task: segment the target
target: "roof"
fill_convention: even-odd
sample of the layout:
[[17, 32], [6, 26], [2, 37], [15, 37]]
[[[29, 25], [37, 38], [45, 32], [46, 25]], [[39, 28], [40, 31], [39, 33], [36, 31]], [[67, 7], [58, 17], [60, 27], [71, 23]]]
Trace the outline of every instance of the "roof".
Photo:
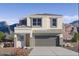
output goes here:
[[65, 27], [72, 27], [74, 25], [70, 24], [64, 24]]
[[45, 15], [48, 16], [46, 15], [55, 16], [63, 16], [58, 14], [52, 14], [44, 13], [42, 14], [32, 14], [35, 15]]

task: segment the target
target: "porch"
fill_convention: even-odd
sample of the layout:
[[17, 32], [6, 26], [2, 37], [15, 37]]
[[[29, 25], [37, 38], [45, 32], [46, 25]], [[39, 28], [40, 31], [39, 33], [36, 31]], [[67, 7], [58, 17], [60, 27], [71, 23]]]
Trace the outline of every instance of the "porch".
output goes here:
[[19, 48], [17, 47], [23, 48], [32, 46], [31, 45], [32, 33], [32, 32], [31, 28], [27, 27], [26, 27], [20, 26], [22, 27], [16, 27], [15, 29], [14, 42], [14, 47], [16, 47]]

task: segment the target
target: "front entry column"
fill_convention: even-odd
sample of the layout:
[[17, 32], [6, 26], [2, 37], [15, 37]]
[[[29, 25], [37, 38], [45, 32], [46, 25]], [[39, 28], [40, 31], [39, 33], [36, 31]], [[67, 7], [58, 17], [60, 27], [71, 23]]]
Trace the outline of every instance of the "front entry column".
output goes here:
[[35, 47], [35, 41], [34, 36], [31, 30], [30, 35], [30, 47]]
[[62, 47], [63, 45], [63, 34], [59, 34], [60, 44]]
[[26, 48], [26, 34], [24, 34], [24, 48]]
[[18, 48], [17, 43], [18, 37], [17, 39], [17, 34], [14, 34], [14, 47], [17, 48]]

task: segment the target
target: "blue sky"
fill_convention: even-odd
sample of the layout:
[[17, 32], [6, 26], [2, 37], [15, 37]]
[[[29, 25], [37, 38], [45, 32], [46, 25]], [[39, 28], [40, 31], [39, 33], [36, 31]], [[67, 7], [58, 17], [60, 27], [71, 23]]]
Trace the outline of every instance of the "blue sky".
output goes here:
[[59, 14], [63, 15], [64, 17], [63, 16], [64, 20], [64, 23], [69, 23], [73, 21], [78, 19], [78, 4], [70, 3], [71, 4], [65, 3], [66, 4], [62, 3], [56, 3], [58, 4], [54, 3], [50, 3], [52, 4], [48, 3], [49, 4], [44, 3], [24, 3], [10, 4], [6, 3], [8, 4], [0, 4], [0, 21], [5, 21], [9, 24], [11, 24], [19, 22], [20, 19], [24, 16], [31, 15], [29, 14], [43, 13]]

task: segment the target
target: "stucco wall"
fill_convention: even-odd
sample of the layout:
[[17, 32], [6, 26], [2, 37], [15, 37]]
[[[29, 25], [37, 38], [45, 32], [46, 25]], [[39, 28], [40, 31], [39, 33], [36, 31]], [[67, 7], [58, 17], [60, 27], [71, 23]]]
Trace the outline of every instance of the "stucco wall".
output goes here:
[[60, 44], [62, 47], [64, 43], [63, 42], [63, 34], [59, 34]]
[[31, 33], [31, 29], [26, 27], [23, 28], [23, 27], [18, 28], [20, 27], [16, 27], [14, 31], [16, 33]]
[[[15, 33], [30, 33], [29, 30], [33, 30], [31, 31], [35, 30], [39, 30], [42, 29], [46, 30], [51, 29], [62, 29], [63, 27], [63, 20], [62, 16], [52, 16], [46, 15], [48, 16], [40, 15], [41, 16], [37, 15], [31, 15], [33, 16], [28, 16], [27, 19], [27, 26], [31, 27], [29, 28], [21, 26], [23, 27], [15, 27]], [[30, 18], [42, 18], [42, 27], [37, 27], [39, 28], [35, 27], [32, 27], [32, 23], [31, 25], [32, 21], [31, 23], [32, 19]], [[57, 27], [52, 27], [50, 26], [51, 24], [51, 20], [50, 22], [51, 19], [49, 18], [57, 18]]]
[[[62, 29], [62, 24], [63, 20], [62, 16], [41, 16], [35, 15], [33, 16], [28, 16], [27, 19], [27, 25], [29, 26], [33, 25], [31, 24], [32, 22], [31, 21], [32, 19], [30, 18], [42, 18], [42, 27], [37, 28], [33, 27], [31, 28], [34, 30], [42, 28], [40, 29], [44, 28], [45, 29]], [[50, 18], [57, 18], [57, 27], [54, 28], [50, 26]]]

